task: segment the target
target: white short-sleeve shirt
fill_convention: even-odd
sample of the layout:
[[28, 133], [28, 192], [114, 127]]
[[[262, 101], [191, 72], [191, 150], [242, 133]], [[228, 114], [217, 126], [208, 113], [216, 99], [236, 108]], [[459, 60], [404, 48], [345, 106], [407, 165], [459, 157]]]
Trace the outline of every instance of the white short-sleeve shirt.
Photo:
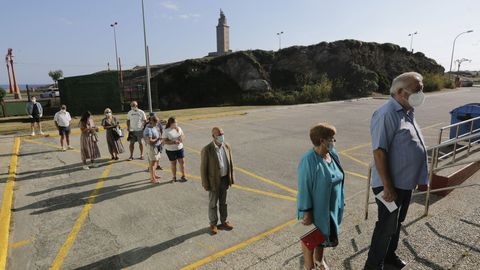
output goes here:
[[136, 110], [130, 110], [127, 115], [127, 118], [130, 122], [130, 126], [129, 131], [143, 131], [144, 127], [144, 124], [146, 120], [146, 116], [143, 110], [138, 109]]
[[[165, 129], [162, 135], [163, 140], [164, 139], [168, 139], [172, 141], [175, 141], [180, 139], [180, 137], [184, 135], [183, 130], [179, 127], [178, 126], [178, 131], [174, 128], [169, 128]], [[178, 143], [180, 144], [166, 144], [164, 145], [166, 150], [171, 151], [175, 151], [179, 150], [183, 148], [183, 143]]]
[[54, 116], [54, 120], [57, 124], [58, 126], [63, 127], [70, 127], [71, 117], [69, 113], [69, 112], [60, 110], [62, 111], [58, 111]]

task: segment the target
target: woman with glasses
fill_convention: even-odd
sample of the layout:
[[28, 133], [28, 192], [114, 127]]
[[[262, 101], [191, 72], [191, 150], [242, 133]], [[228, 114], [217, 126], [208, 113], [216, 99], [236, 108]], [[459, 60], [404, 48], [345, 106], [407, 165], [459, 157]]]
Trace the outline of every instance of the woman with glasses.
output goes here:
[[310, 129], [310, 137], [313, 147], [306, 152], [301, 159], [298, 166], [298, 183], [297, 206], [298, 219], [301, 219], [303, 224], [307, 226], [313, 223], [318, 230], [324, 235], [325, 241], [317, 246], [312, 250], [307, 247], [303, 242], [301, 242], [304, 259], [304, 269], [329, 269], [324, 259], [324, 248], [338, 246], [338, 239], [339, 229], [342, 219], [344, 207], [344, 173], [340, 164], [337, 152], [335, 148], [335, 138], [336, 130], [334, 126], [324, 123], [320, 123]]
[[104, 112], [106, 117], [103, 119], [101, 124], [106, 131], [106, 139], [109, 152], [112, 160], [119, 160], [118, 154], [123, 153], [124, 149], [123, 145], [121, 141], [121, 134], [118, 134], [117, 130], [119, 129], [119, 121], [113, 116], [110, 108], [106, 108]]

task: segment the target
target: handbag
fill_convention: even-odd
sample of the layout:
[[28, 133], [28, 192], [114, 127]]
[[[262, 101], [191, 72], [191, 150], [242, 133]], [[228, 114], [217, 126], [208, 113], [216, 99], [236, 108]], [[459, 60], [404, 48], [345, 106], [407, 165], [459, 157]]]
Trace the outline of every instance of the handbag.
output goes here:
[[122, 129], [121, 128], [117, 126], [118, 127], [112, 128], [112, 131], [115, 137], [117, 138], [124, 137], [124, 133]]

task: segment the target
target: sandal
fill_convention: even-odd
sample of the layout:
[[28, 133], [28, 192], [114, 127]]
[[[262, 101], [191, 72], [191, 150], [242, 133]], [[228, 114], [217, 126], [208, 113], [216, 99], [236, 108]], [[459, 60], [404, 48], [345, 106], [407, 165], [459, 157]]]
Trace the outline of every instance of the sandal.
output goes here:
[[128, 161], [132, 161], [133, 159], [133, 157], [129, 157], [128, 160]]
[[187, 180], [185, 176], [182, 176], [181, 179], [182, 182], [186, 182]]
[[173, 177], [171, 181], [173, 182], [177, 182], [177, 181], [176, 177]]

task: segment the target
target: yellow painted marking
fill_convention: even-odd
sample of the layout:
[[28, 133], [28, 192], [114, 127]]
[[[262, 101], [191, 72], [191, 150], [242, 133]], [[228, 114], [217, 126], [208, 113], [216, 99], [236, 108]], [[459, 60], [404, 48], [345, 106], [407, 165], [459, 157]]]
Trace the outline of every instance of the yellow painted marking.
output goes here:
[[367, 180], [368, 178], [367, 176], [357, 173], [346, 170], [344, 170], [345, 173], [353, 176], [361, 178]]
[[270, 192], [268, 192], [256, 189], [246, 187], [238, 185], [239, 184], [235, 184], [231, 187], [238, 189], [251, 192], [260, 194], [271, 197], [278, 198], [291, 201], [296, 202], [296, 198], [294, 197], [282, 195]]
[[66, 240], [60, 249], [50, 268], [48, 269], [60, 269], [62, 265], [64, 260], [68, 254], [70, 249], [72, 246], [82, 226], [85, 221], [99, 191], [103, 186], [105, 178], [110, 174], [112, 163], [110, 163], [103, 172], [101, 177], [97, 183], [94, 191], [90, 195], [87, 202], [83, 208], [73, 227]]
[[347, 153], [351, 151], [366, 147], [367, 146], [372, 145], [369, 143], [366, 143], [358, 145], [357, 146], [346, 149], [339, 152], [341, 154]]
[[229, 248], [211, 255], [207, 257], [182, 268], [180, 270], [191, 270], [206, 264], [237, 250], [243, 248], [264, 238], [286, 227], [295, 223], [296, 219], [287, 222], [274, 228], [253, 237], [247, 240]]
[[246, 112], [241, 111], [239, 112], [233, 112], [219, 113], [202, 115], [189, 117], [183, 117], [177, 118], [177, 121], [181, 122], [188, 121], [205, 119], [222, 117], [229, 116], [240, 116], [245, 115], [248, 113]]
[[197, 154], [201, 154], [201, 152], [193, 148], [186, 146], [184, 146], [185, 149], [189, 149], [188, 150]]
[[25, 240], [17, 242], [10, 244], [10, 247], [13, 249], [21, 247], [31, 243], [32, 241], [32, 239], [29, 239]]
[[342, 153], [344, 154], [340, 153], [344, 156], [350, 159], [355, 161], [360, 164], [366, 167], [369, 167], [369, 164], [358, 159], [354, 157], [347, 153]]
[[261, 176], [255, 174], [237, 166], [238, 167], [234, 167], [234, 170], [238, 171], [255, 178], [267, 183], [268, 183], [277, 187], [291, 193], [295, 195], [297, 194], [297, 191], [284, 185], [278, 183], [274, 181]]
[[16, 174], [17, 170], [18, 156], [21, 142], [20, 138], [16, 137], [13, 145], [9, 169], [8, 176], [4, 191], [3, 199], [0, 211], [0, 269], [6, 269], [6, 265], [8, 253], [9, 234], [10, 230], [11, 218], [11, 212], [13, 201], [13, 191], [15, 184]]
[[[58, 149], [62, 149], [61, 146], [54, 144], [41, 142], [29, 139], [23, 139], [23, 141], [35, 144], [48, 146], [54, 148]], [[68, 151], [81, 152], [78, 150], [70, 150]]]
[[[261, 176], [255, 174], [251, 172], [237, 166], [234, 166], [234, 170], [238, 171], [252, 177], [257, 179], [275, 186], [286, 191], [296, 195], [297, 193], [298, 192], [294, 189], [293, 189], [281, 184], [274, 181]], [[187, 149], [198, 154], [202, 153], [201, 152], [195, 149], [188, 147], [184, 147]]]
[[195, 129], [199, 129], [208, 128], [203, 126], [202, 126], [186, 122], [178, 122], [181, 123], [183, 125], [191, 126], [197, 128]]

